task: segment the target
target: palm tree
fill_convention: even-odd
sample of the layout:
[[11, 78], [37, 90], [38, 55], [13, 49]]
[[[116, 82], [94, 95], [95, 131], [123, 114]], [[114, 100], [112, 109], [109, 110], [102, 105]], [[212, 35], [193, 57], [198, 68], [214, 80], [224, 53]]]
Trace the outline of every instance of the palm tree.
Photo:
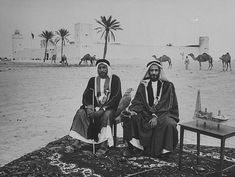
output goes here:
[[70, 35], [68, 30], [61, 28], [63, 29], [59, 29], [59, 30], [55, 32], [59, 37], [56, 39], [56, 44], [60, 39], [61, 41], [61, 62], [63, 62], [63, 58], [62, 60], [63, 54], [63, 46], [65, 45], [65, 41], [69, 42], [70, 41], [66, 38]]
[[45, 50], [44, 57], [43, 61], [45, 62], [46, 56], [47, 51], [48, 41], [52, 41], [52, 39], [54, 36], [53, 32], [51, 31], [50, 31], [44, 30], [46, 31], [42, 31], [42, 33], [38, 36], [44, 38], [45, 42]]
[[110, 39], [114, 39], [112, 40], [115, 41], [115, 36], [113, 32], [113, 30], [123, 30], [120, 26], [120, 21], [119, 23], [116, 19], [112, 19], [112, 16], [109, 16], [107, 20], [105, 16], [100, 16], [101, 20], [97, 20], [96, 18], [96, 22], [102, 26], [95, 28], [96, 31], [97, 29], [97, 33], [98, 33], [102, 32], [101, 39], [104, 35], [105, 43], [104, 48], [103, 59], [105, 59], [107, 51], [107, 45], [109, 41], [110, 43]]

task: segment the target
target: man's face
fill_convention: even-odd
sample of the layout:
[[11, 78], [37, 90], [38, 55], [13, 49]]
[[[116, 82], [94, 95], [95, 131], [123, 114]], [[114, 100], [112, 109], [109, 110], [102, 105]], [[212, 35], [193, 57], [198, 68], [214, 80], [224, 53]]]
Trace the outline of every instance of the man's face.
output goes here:
[[103, 65], [102, 63], [98, 65], [98, 74], [101, 78], [105, 78], [107, 76], [108, 72], [108, 68], [104, 63]]
[[152, 65], [149, 69], [150, 80], [153, 81], [157, 81], [159, 78], [160, 72], [160, 68], [156, 65]]

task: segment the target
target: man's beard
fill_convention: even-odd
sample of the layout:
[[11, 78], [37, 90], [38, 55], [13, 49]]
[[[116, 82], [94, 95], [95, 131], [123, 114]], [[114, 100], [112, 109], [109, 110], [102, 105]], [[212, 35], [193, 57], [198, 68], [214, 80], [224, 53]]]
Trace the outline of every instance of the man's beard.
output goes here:
[[107, 73], [105, 72], [100, 72], [99, 75], [101, 78], [106, 78], [107, 77]]
[[157, 75], [151, 75], [150, 78], [151, 81], [155, 81], [159, 80], [159, 74]]

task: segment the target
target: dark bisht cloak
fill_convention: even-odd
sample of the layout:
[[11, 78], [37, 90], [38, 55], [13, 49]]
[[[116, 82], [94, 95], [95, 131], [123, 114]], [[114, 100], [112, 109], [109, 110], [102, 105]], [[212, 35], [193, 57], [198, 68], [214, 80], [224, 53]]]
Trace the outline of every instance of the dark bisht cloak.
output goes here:
[[[152, 114], [156, 114], [158, 117], [158, 125], [164, 125], [166, 117], [175, 120], [175, 122], [179, 122], [178, 104], [174, 86], [173, 83], [169, 82], [166, 78], [163, 72], [161, 71], [159, 80], [158, 81], [158, 87], [157, 87], [159, 99], [157, 104], [153, 104], [153, 100], [150, 99], [153, 95], [149, 86], [151, 82], [147, 71], [143, 79], [140, 83], [137, 90], [134, 98], [129, 109], [138, 113], [137, 116], [132, 116], [132, 121], [135, 122], [128, 125], [128, 122], [126, 122], [124, 133], [124, 138], [129, 142], [133, 137], [139, 140], [140, 145], [149, 150], [149, 147], [157, 149], [161, 149], [163, 147], [158, 147], [158, 143], [153, 145], [153, 137], [155, 137], [156, 131], [157, 128], [151, 128], [149, 122], [152, 118]], [[174, 148], [178, 141], [178, 133], [175, 133], [174, 142]], [[164, 132], [158, 132], [158, 137], [164, 137]], [[155, 156], [156, 154], [150, 154]], [[159, 141], [164, 141], [163, 139]], [[159, 153], [161, 152], [156, 152]]]
[[[108, 101], [102, 106], [106, 108], [107, 109], [112, 109], [116, 110], [118, 106], [120, 100], [122, 96], [121, 88], [121, 84], [120, 79], [117, 75], [113, 74], [111, 77], [111, 80], [109, 97]], [[85, 106], [92, 105], [94, 105], [94, 107], [100, 106], [100, 104], [98, 102], [95, 91], [95, 79], [98, 77], [92, 77], [88, 82], [88, 84], [83, 94], [82, 101], [82, 108], [85, 108]]]
[[[111, 109], [115, 111], [116, 111], [117, 108], [120, 100], [122, 96], [121, 89], [121, 83], [119, 77], [113, 74], [111, 78], [110, 85], [110, 89], [109, 87], [110, 92], [108, 94], [108, 99], [106, 103], [102, 105], [99, 103], [95, 87], [96, 83], [95, 79], [97, 79], [97, 77], [92, 77], [89, 81], [87, 87], [84, 92], [82, 101], [83, 103], [82, 108], [84, 108], [89, 105], [93, 105], [95, 109], [95, 107], [105, 107], [106, 110]], [[102, 127], [101, 126], [102, 122], [97, 118], [93, 120], [95, 121], [91, 121], [88, 128], [87, 135], [88, 139], [93, 139], [96, 141], [98, 141], [98, 134], [100, 131]]]

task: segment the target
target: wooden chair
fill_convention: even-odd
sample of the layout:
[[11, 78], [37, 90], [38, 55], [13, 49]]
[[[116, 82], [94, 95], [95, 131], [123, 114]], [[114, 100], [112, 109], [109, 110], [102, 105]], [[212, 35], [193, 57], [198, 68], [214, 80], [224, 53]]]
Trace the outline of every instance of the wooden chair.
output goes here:
[[[117, 125], [121, 122], [117, 122], [115, 120], [112, 126], [113, 136], [114, 143], [114, 147], [118, 146], [117, 145]], [[93, 154], [95, 154], [95, 144], [93, 144], [93, 149], [92, 147], [93, 151]], [[124, 140], [123, 141], [124, 143]]]
[[[112, 128], [113, 132], [114, 146], [115, 148], [117, 145], [117, 125], [122, 122], [118, 122], [114, 121]], [[125, 141], [123, 138], [123, 143], [125, 143]]]

